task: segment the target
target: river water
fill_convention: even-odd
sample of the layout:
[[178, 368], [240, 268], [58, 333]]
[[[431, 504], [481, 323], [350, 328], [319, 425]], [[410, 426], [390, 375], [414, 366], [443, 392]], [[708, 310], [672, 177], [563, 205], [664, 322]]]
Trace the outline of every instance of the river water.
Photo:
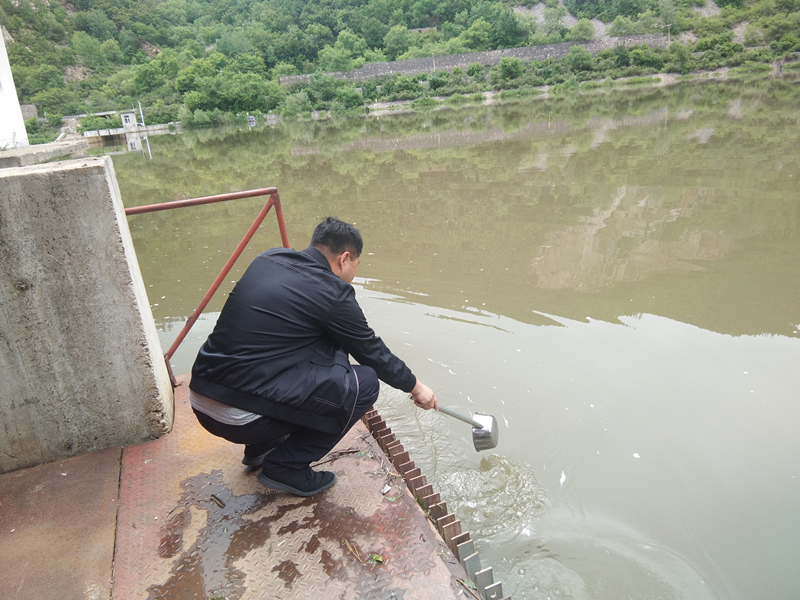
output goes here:
[[[764, 78], [527, 101], [517, 104], [238, 130], [212, 130], [149, 139], [150, 153], [116, 153], [113, 161], [126, 207], [273, 185], [280, 190], [291, 245], [304, 249], [315, 224], [329, 213], [356, 224], [366, 240], [356, 290], [371, 325], [447, 407], [496, 415], [501, 431], [497, 449], [479, 454], [471, 446], [470, 427], [437, 413], [417, 411], [400, 391], [383, 388], [379, 409], [471, 536], [507, 593], [518, 599], [787, 599], [800, 597], [800, 266], [800, 109], [797, 80]], [[146, 286], [165, 348], [176, 334], [264, 202], [254, 199], [131, 217], [129, 221]], [[272, 213], [173, 362], [176, 373], [186, 373], [237, 275], [258, 252], [281, 243]]]

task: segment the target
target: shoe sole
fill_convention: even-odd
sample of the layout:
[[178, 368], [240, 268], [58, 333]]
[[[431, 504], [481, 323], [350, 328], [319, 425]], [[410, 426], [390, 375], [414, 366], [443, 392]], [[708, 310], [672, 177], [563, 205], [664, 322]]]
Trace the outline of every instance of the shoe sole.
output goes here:
[[261, 472], [257, 474], [257, 480], [264, 486], [271, 489], [288, 492], [294, 495], [305, 497], [313, 496], [328, 489], [336, 483], [337, 479], [335, 474], [331, 481], [319, 488], [308, 491], [299, 490], [288, 485], [270, 479]]

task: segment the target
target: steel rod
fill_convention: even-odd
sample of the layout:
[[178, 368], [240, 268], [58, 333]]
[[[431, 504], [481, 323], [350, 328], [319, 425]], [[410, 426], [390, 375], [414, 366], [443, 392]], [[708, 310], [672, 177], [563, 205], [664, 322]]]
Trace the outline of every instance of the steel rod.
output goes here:
[[264, 188], [224, 194], [155, 204], [135, 207], [130, 207], [125, 209], [125, 214], [129, 216], [190, 206], [194, 206], [213, 203], [259, 196], [277, 194], [277, 189], [273, 187], [268, 188]]
[[[261, 210], [241, 241], [217, 277], [200, 303], [189, 318], [181, 331], [165, 354], [167, 361], [171, 358], [203, 311], [210, 300], [222, 283], [236, 261], [252, 238], [274, 203], [272, 196]], [[285, 238], [285, 231], [282, 227], [281, 234], [287, 244], [289, 242]]]
[[484, 428], [484, 425], [472, 419], [452, 410], [445, 407], [439, 406], [439, 411], [449, 416], [453, 417], [471, 425], [475, 428], [482, 429]]

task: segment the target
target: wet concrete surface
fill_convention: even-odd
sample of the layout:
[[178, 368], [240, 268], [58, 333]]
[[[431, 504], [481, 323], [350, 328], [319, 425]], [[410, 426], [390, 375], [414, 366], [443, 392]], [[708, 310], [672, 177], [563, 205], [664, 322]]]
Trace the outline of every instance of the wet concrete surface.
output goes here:
[[260, 598], [379, 598], [383, 599], [468, 598], [474, 595], [458, 581], [466, 575], [378, 445], [360, 421], [322, 463], [337, 474], [338, 483], [324, 493], [306, 499], [264, 489], [240, 462], [242, 447], [211, 436], [197, 424], [188, 403], [186, 379], [176, 390], [176, 418], [173, 432], [159, 439], [128, 447], [103, 451], [0, 476], [0, 577], [7, 597], [23, 600], [120, 599], [191, 599], [240, 600]]

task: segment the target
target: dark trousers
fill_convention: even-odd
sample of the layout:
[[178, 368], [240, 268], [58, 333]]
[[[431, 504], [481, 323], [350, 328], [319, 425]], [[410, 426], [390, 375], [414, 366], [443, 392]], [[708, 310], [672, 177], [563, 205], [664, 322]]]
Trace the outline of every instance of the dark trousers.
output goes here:
[[273, 447], [275, 449], [267, 455], [262, 468], [265, 473], [278, 473], [302, 469], [325, 456], [344, 436], [347, 430], [370, 409], [378, 397], [379, 389], [379, 382], [375, 371], [370, 367], [354, 365], [353, 369], [358, 380], [358, 393], [352, 415], [345, 430], [340, 433], [332, 434], [273, 419], [265, 416], [245, 425], [237, 426], [221, 423], [198, 411], [194, 411], [200, 424], [212, 434], [232, 442], [245, 445], [245, 454], [249, 457], [259, 456]]

